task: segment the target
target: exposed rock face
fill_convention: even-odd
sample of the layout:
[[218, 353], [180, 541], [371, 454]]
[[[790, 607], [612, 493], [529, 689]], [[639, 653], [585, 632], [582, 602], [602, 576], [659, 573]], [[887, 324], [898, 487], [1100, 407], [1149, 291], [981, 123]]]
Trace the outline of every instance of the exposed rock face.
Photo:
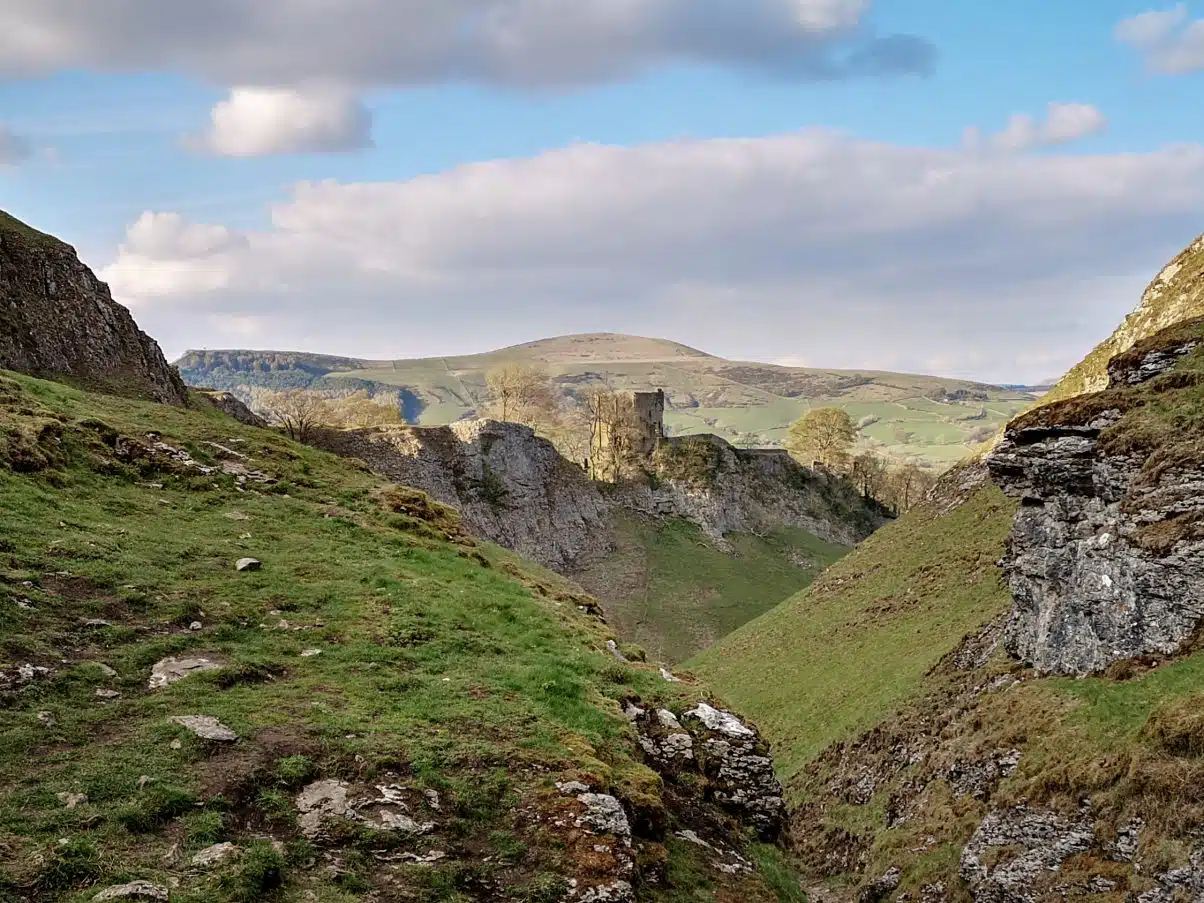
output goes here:
[[233, 394], [227, 391], [207, 390], [199, 390], [202, 395], [215, 407], [240, 422], [247, 425], [262, 427], [268, 426], [267, 421], [255, 413]]
[[128, 310], [112, 300], [108, 287], [79, 261], [72, 247], [28, 228], [0, 211], [0, 367], [50, 379], [65, 379], [105, 391], [149, 397], [162, 402], [181, 405], [187, 403], [186, 389], [177, 371], [167, 364], [157, 344], [138, 328]]
[[885, 513], [843, 482], [798, 464], [786, 451], [777, 449], [737, 449], [718, 436], [704, 435], [663, 440], [649, 463], [656, 479], [654, 485], [627, 484], [618, 495], [622, 504], [633, 510], [655, 516], [677, 516], [691, 520], [713, 539], [720, 539], [730, 532], [761, 532], [784, 526], [798, 527], [830, 542], [855, 545], [885, 522]]
[[764, 840], [773, 840], [781, 833], [785, 815], [782, 788], [774, 773], [768, 745], [756, 730], [731, 713], [702, 702], [679, 717], [666, 709], [648, 710], [629, 699], [625, 708], [649, 764], [669, 781], [680, 782], [683, 775], [703, 775], [707, 781], [704, 797], [717, 803], [745, 823], [754, 827]]
[[[1150, 453], [1108, 451], [1100, 436], [1124, 414], [1105, 393], [1084, 403], [1066, 402], [1013, 422], [1000, 446], [986, 459], [993, 478], [1007, 493], [1022, 500], [1003, 565], [1015, 602], [1004, 640], [1010, 652], [1044, 672], [1081, 674], [1101, 670], [1113, 662], [1143, 654], [1176, 652], [1204, 617], [1204, 544], [1190, 533], [1167, 547], [1158, 547], [1142, 535], [1143, 528], [1177, 519], [1193, 519], [1204, 513], [1204, 463], [1160, 464], [1147, 474]], [[1142, 347], [1114, 359], [1110, 368], [1113, 387], [1133, 387], [1161, 375], [1199, 342], [1185, 339], [1158, 347]]]
[[1095, 842], [1094, 826], [1090, 820], [1073, 821], [1049, 812], [1033, 811], [1021, 806], [1014, 809], [988, 813], [961, 854], [960, 874], [969, 886], [974, 900], [980, 903], [1026, 903], [1032, 899], [1033, 886], [1043, 874], [1056, 871], [1069, 856], [1089, 850]]
[[588, 551], [598, 551], [605, 543], [607, 506], [597, 488], [579, 468], [562, 458], [551, 443], [537, 437], [528, 426], [495, 421], [468, 421], [437, 428], [404, 427], [349, 431], [327, 431], [315, 439], [315, 443], [335, 453], [363, 459], [376, 472], [396, 482], [422, 489], [435, 499], [458, 508], [465, 525], [476, 534], [548, 566], [563, 570]]
[[681, 517], [692, 521], [718, 541], [728, 532], [761, 531], [783, 526], [798, 526], [828, 541], [854, 544], [882, 524], [885, 515], [843, 483], [797, 465], [785, 452], [737, 450], [716, 436], [664, 440], [649, 462], [654, 481], [618, 484], [605, 493], [578, 467], [561, 457], [554, 446], [523, 425], [493, 421], [464, 421], [444, 428], [404, 427], [346, 431], [323, 431], [313, 442], [330, 451], [363, 459], [374, 471], [399, 483], [420, 488], [436, 499], [459, 509], [465, 525], [474, 533], [559, 571], [569, 571], [584, 561], [610, 551], [610, 515], [618, 509], [656, 517]]

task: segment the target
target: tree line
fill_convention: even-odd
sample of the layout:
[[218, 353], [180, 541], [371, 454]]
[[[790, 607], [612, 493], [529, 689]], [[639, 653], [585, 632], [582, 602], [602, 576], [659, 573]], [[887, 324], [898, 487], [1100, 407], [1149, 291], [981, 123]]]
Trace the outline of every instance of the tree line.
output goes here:
[[917, 505], [929, 493], [938, 476], [913, 461], [893, 461], [870, 449], [855, 452], [859, 431], [845, 410], [832, 407], [811, 409], [791, 424], [784, 445], [792, 456], [804, 466], [815, 467], [844, 476], [867, 498], [873, 498], [899, 513], [904, 513]]

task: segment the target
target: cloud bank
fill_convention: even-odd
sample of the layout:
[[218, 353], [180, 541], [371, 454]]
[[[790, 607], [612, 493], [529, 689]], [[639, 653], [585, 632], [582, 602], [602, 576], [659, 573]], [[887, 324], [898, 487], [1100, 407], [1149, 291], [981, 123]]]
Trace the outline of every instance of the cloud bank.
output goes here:
[[480, 350], [545, 334], [604, 329], [663, 335], [722, 354], [778, 358], [798, 356], [825, 366], [880, 366], [1014, 380], [1043, 377], [1072, 361], [1114, 326], [1164, 260], [1195, 236], [1204, 206], [1204, 147], [1175, 147], [1148, 154], [1030, 156], [887, 145], [817, 130], [760, 139], [675, 141], [628, 148], [581, 144], [523, 159], [479, 163], [396, 183], [299, 183], [288, 201], [272, 209], [270, 227], [244, 232], [187, 222], [172, 214], [146, 214], [132, 226], [122, 249], [101, 275], [169, 349], [230, 344], [253, 323], [271, 344], [370, 356], [403, 356]]
[[1124, 20], [1117, 25], [1114, 33], [1117, 40], [1134, 48], [1142, 55], [1147, 69], [1157, 73], [1175, 75], [1204, 71], [1204, 19], [1191, 20], [1186, 5], [1181, 3], [1169, 10], [1145, 12]]
[[624, 77], [658, 63], [718, 63], [813, 78], [926, 70], [932, 64], [933, 47], [912, 35], [877, 36], [864, 27], [870, 0], [439, 0], [346, 0], [336, 3], [301, 0], [208, 0], [204, 3], [167, 3], [162, 0], [117, 0], [117, 5], [89, 0], [0, 0], [0, 72], [19, 75], [80, 67], [128, 71], [168, 70], [197, 75], [228, 85], [291, 86], [313, 79], [363, 86], [399, 86], [465, 80], [524, 87], [559, 87]]

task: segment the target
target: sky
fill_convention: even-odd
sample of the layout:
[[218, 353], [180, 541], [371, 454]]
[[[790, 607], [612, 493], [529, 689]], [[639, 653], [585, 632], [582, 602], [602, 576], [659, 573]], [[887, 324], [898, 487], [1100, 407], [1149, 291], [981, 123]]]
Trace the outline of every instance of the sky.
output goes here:
[[565, 333], [611, 331], [669, 338], [725, 357], [813, 366], [919, 371], [995, 382], [1030, 383], [1060, 374], [1111, 331], [1166, 262], [1204, 230], [1204, 2], [1151, 7], [1138, 0], [1010, 0], [1004, 4], [921, 0], [196, 0], [0, 0], [0, 208], [73, 244], [172, 359], [190, 348], [271, 348], [381, 358], [463, 354]]

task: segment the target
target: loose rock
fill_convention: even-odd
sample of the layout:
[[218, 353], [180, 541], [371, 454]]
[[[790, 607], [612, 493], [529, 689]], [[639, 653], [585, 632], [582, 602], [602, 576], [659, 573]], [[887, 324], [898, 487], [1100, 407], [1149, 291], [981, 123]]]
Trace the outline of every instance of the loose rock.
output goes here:
[[149, 689], [159, 689], [175, 682], [202, 672], [214, 670], [222, 667], [221, 663], [207, 658], [200, 657], [178, 658], [171, 657], [160, 660], [152, 668], [152, 672], [148, 683]]
[[253, 571], [262, 569], [262, 563], [254, 558], [246, 557], [238, 560], [235, 564], [236, 571]]
[[202, 868], [208, 868], [230, 858], [238, 855], [241, 851], [235, 844], [228, 842], [216, 844], [206, 848], [193, 856], [191, 860], [191, 866]]
[[92, 897], [94, 903], [101, 903], [105, 901], [129, 899], [140, 900], [168, 901], [170, 896], [168, 889], [151, 883], [147, 881], [136, 881], [125, 884], [109, 887]]
[[186, 728], [199, 738], [216, 742], [235, 742], [239, 736], [231, 729], [212, 716], [174, 716], [169, 720]]

